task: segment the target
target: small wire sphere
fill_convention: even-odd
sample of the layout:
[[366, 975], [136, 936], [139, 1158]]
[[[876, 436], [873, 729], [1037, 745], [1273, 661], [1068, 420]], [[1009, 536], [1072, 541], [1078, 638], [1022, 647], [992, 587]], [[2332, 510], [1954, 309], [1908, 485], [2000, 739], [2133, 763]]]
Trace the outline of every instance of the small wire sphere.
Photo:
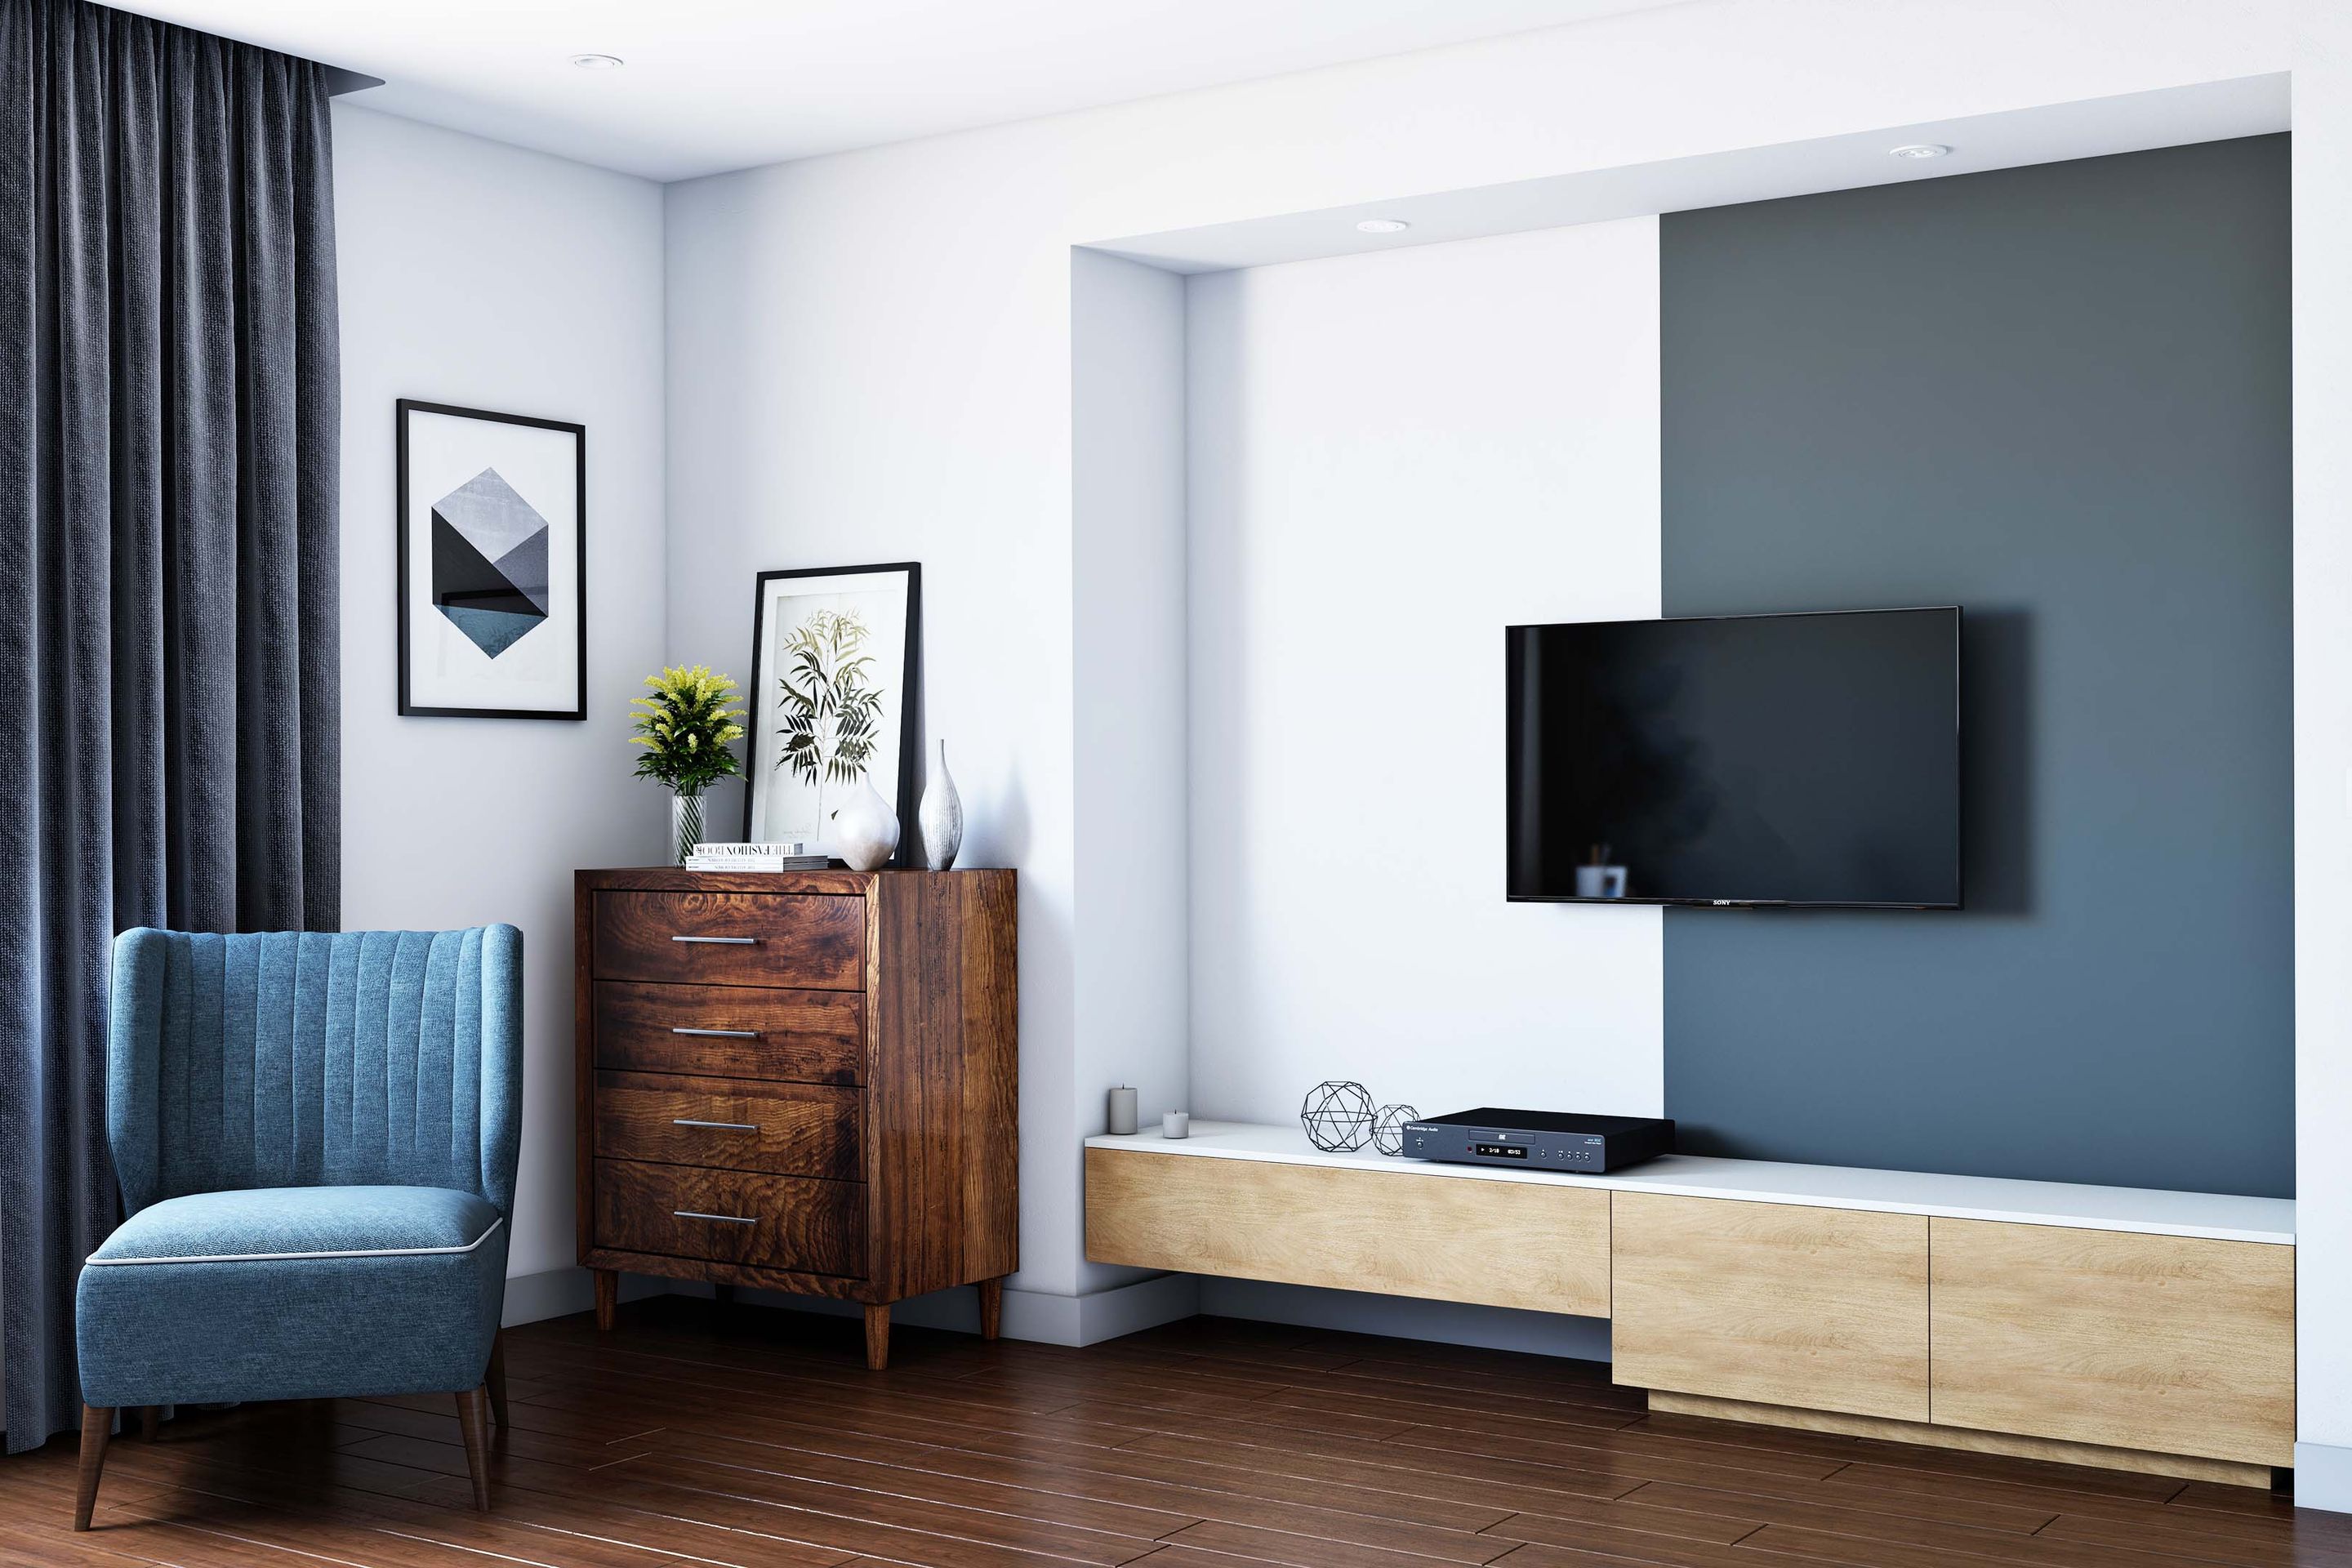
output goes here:
[[1373, 1101], [1362, 1084], [1341, 1080], [1325, 1080], [1308, 1092], [1301, 1107], [1300, 1121], [1315, 1148], [1328, 1152], [1349, 1152], [1361, 1148], [1371, 1136], [1374, 1119]]
[[1408, 1104], [1393, 1104], [1380, 1108], [1376, 1114], [1371, 1134], [1374, 1146], [1381, 1154], [1392, 1156], [1402, 1154], [1405, 1125], [1419, 1119], [1418, 1110]]

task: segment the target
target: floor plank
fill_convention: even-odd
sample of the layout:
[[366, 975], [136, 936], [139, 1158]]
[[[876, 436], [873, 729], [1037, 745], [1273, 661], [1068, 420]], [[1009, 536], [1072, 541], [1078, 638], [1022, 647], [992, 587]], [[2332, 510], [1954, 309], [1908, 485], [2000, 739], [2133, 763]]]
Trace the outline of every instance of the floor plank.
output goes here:
[[1605, 1366], [1283, 1326], [1197, 1318], [1083, 1351], [902, 1329], [887, 1372], [866, 1371], [856, 1322], [658, 1297], [624, 1308], [619, 1330], [599, 1334], [583, 1315], [509, 1331], [510, 1423], [492, 1434], [493, 1511], [474, 1510], [457, 1416], [447, 1395], [384, 1396], [186, 1413], [154, 1443], [114, 1443], [92, 1532], [69, 1531], [75, 1459], [69, 1437], [0, 1463], [0, 1563], [84, 1568], [310, 1568], [322, 1562], [367, 1568], [2352, 1568], [2352, 1521], [2294, 1509], [2290, 1498], [2240, 1489], [1646, 1412], [1641, 1391], [1615, 1386]]

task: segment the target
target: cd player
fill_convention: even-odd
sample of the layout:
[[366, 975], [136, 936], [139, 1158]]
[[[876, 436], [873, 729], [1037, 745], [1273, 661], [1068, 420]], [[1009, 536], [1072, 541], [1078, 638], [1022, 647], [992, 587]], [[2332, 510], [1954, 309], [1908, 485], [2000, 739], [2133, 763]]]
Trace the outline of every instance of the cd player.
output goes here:
[[1414, 1120], [1403, 1127], [1401, 1153], [1411, 1158], [1591, 1173], [1613, 1171], [1673, 1151], [1674, 1125], [1672, 1119], [1579, 1114], [1494, 1108], [1481, 1108], [1448, 1115]]

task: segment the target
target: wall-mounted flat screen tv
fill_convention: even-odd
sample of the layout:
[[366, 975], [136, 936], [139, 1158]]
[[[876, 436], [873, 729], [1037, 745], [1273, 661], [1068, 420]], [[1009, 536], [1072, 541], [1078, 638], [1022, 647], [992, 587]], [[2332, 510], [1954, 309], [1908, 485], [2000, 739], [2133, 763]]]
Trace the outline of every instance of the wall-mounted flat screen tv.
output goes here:
[[1507, 628], [1508, 895], [1512, 900], [1744, 906], [1945, 909], [1961, 906], [1959, 609], [1941, 607], [1518, 626]]

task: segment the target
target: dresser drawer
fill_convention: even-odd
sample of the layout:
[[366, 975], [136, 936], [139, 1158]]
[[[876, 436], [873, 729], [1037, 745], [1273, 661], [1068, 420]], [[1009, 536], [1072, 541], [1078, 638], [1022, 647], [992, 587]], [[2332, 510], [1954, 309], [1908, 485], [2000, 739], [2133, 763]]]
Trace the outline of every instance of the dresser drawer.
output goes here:
[[865, 985], [866, 900], [851, 895], [604, 890], [595, 893], [592, 952], [594, 976], [600, 979], [857, 991]]
[[600, 1069], [845, 1084], [862, 1081], [866, 1037], [866, 999], [856, 993], [598, 982], [593, 988], [594, 1060]]
[[595, 1152], [604, 1158], [853, 1181], [860, 1177], [858, 1127], [863, 1098], [857, 1089], [813, 1084], [766, 1084], [619, 1072], [599, 1072], [594, 1088]]
[[601, 1159], [595, 1163], [595, 1238], [598, 1245], [617, 1249], [853, 1278], [864, 1273], [864, 1184]]

